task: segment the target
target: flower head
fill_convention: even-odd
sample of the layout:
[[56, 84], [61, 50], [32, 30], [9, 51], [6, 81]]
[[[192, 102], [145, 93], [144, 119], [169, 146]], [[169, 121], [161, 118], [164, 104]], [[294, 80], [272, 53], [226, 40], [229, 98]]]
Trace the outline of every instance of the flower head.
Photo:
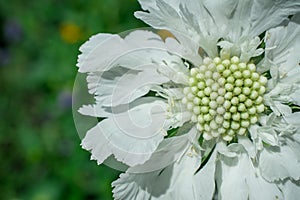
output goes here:
[[191, 113], [191, 121], [195, 123], [198, 130], [203, 133], [203, 138], [208, 140], [222, 136], [225, 141], [231, 141], [238, 135], [245, 135], [250, 125], [258, 122], [259, 114], [265, 111], [265, 107], [263, 100], [263, 95], [266, 90], [265, 86], [267, 82], [267, 78], [257, 73], [255, 64], [251, 63], [247, 64], [239, 61], [238, 57], [234, 56], [230, 60], [217, 57], [213, 59], [207, 58], [203, 59], [203, 65], [191, 68], [187, 87], [183, 88], [184, 97], [182, 98], [182, 102]]
[[201, 0], [197, 1], [187, 0], [139, 0], [144, 12], [136, 12], [135, 16], [157, 29], [169, 31], [171, 36], [163, 39], [153, 32], [142, 30], [134, 31], [124, 37], [110, 34], [99, 34], [94, 36], [80, 48], [82, 53], [78, 60], [79, 73], [87, 73], [87, 78], [89, 93], [94, 95], [96, 101], [95, 105], [85, 105], [78, 110], [82, 114], [101, 118], [100, 122], [87, 132], [82, 141], [82, 147], [92, 152], [92, 158], [100, 164], [112, 155], [117, 161], [127, 165], [126, 172], [112, 184], [115, 199], [211, 199], [215, 196], [219, 199], [295, 199], [300, 192], [300, 80], [300, 53], [300, 1], [247, 0], [243, 1], [233, 0]]

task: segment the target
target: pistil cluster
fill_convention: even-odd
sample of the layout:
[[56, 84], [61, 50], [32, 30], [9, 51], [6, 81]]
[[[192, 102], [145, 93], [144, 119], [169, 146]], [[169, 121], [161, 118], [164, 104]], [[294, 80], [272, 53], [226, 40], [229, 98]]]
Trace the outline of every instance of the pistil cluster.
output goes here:
[[235, 135], [245, 135], [249, 126], [257, 122], [260, 113], [264, 112], [265, 108], [263, 101], [263, 95], [266, 90], [265, 86], [267, 82], [267, 78], [257, 73], [255, 64], [251, 63], [246, 63], [240, 62], [239, 58], [235, 56], [230, 59], [222, 59], [218, 57], [212, 59], [207, 57], [203, 61], [203, 65], [196, 67], [190, 69], [189, 85], [182, 90], [185, 96], [181, 101], [192, 114], [191, 121], [195, 123], [198, 130], [202, 133], [205, 140], [221, 137], [226, 141], [231, 141]]

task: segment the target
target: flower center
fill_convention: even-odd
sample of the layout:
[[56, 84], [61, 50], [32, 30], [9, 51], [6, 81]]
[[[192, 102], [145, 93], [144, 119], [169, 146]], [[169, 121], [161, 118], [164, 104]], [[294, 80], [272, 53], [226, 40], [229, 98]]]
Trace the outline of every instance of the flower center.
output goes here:
[[258, 121], [259, 113], [262, 113], [265, 109], [262, 96], [266, 90], [265, 86], [267, 82], [267, 78], [257, 73], [255, 64], [240, 62], [239, 57], [233, 57], [229, 60], [217, 57], [213, 59], [209, 58], [205, 58], [201, 67], [195, 67], [190, 70], [189, 85], [182, 90], [185, 96], [181, 101], [192, 114], [191, 121], [195, 123], [198, 130], [202, 132], [204, 140], [209, 140], [220, 136], [226, 141], [231, 141], [236, 134], [241, 135], [245, 135], [248, 127]]

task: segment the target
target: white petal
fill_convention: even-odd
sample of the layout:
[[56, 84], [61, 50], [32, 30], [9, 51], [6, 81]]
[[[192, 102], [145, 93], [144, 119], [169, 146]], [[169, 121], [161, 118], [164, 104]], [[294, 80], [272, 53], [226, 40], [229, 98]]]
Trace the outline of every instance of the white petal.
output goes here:
[[184, 58], [192, 63], [196, 66], [200, 66], [201, 63], [202, 65], [202, 59], [199, 54], [198, 49], [199, 51], [199, 46], [194, 42], [192, 40], [188, 39], [182, 37], [180, 40], [180, 44], [176, 39], [172, 38], [167, 38], [165, 42], [167, 47], [169, 51], [173, 53], [173, 54], [180, 55], [180, 57]]
[[130, 166], [132, 166], [143, 163], [150, 158], [151, 154], [155, 151], [159, 144], [162, 140], [166, 132], [163, 128], [166, 119], [165, 110], [165, 103], [159, 100], [144, 98], [146, 99], [141, 99], [142, 103], [138, 104], [126, 112], [116, 113], [107, 119], [105, 119], [96, 126], [87, 132], [86, 136], [82, 141], [82, 145], [84, 149], [91, 150], [92, 155], [92, 159], [96, 159], [99, 164], [103, 162], [109, 155], [114, 154], [117, 160], [122, 162]]
[[[120, 61], [124, 65], [123, 67], [134, 69], [138, 66], [142, 64], [147, 64], [151, 63], [151, 61], [156, 59], [161, 60], [164, 56], [166, 59], [167, 55], [166, 48], [161, 38], [157, 35], [149, 31], [138, 30], [130, 33], [124, 39], [117, 35], [105, 34], [99, 34], [94, 36], [80, 48], [81, 54], [78, 59], [79, 72], [86, 72], [107, 71], [116, 65], [120, 65]], [[146, 56], [147, 50], [151, 50], [159, 53], [153, 54]]]
[[250, 167], [249, 173], [250, 171], [248, 178], [246, 179], [247, 183], [249, 186], [249, 198], [250, 200], [269, 199], [279, 199], [283, 200], [284, 199], [282, 193], [276, 184], [268, 182], [262, 177], [257, 168], [253, 167], [253, 166], [249, 159], [249, 169]]
[[220, 187], [219, 198], [224, 200], [229, 199], [233, 200], [235, 199], [240, 200], [244, 200], [248, 199], [252, 200], [263, 199], [283, 199], [281, 191], [278, 188], [276, 184], [270, 183], [264, 180], [260, 174], [258, 170], [253, 164], [251, 160], [241, 146], [239, 154], [237, 154], [237, 157], [231, 158], [224, 156], [220, 157], [220, 162], [218, 163], [217, 174], [218, 179], [217, 180], [218, 186]]
[[179, 61], [177, 57], [177, 59], [174, 59], [170, 62], [167, 61], [159, 65], [159, 67], [157, 70], [160, 74], [165, 76], [166, 77], [167, 77], [175, 83], [181, 84], [185, 84], [184, 85], [188, 84], [188, 78], [189, 72], [187, 68], [187, 67], [184, 66], [184, 64], [181, 59]]
[[[218, 39], [215, 35], [218, 33], [217, 28], [213, 26], [213, 20], [201, 1], [188, 1], [183, 2], [171, 1], [156, 1], [155, 5], [153, 4], [146, 9], [151, 13], [141, 12], [136, 12], [135, 16], [140, 19], [147, 23], [153, 27], [159, 29], [165, 29], [171, 31], [180, 42], [184, 46], [191, 46], [193, 48], [194, 44], [199, 44], [206, 52], [209, 56], [213, 57], [217, 56], [217, 48], [216, 44]], [[192, 49], [194, 52], [196, 49]]]
[[283, 0], [277, 1], [275, 5], [271, 0], [259, 0], [255, 1], [247, 0], [243, 1], [231, 0], [213, 0], [197, 1], [188, 0], [179, 2], [180, 1], [151, 1], [146, 3], [146, 1], [141, 1], [143, 8], [150, 13], [142, 12], [136, 12], [135, 16], [141, 19], [155, 28], [170, 30], [177, 38], [180, 42], [182, 36], [187, 36], [200, 45], [209, 56], [214, 57], [217, 55], [216, 42], [221, 38], [239, 44], [243, 42], [245, 38], [249, 39], [259, 35], [263, 32], [279, 24], [290, 15], [296, 13], [299, 9], [300, 3], [292, 0], [287, 1]]
[[259, 160], [259, 167], [264, 178], [269, 181], [282, 180], [290, 177], [294, 179], [299, 179], [300, 177], [300, 163], [297, 158], [297, 157], [293, 151], [290, 147], [286, 145], [283, 145], [279, 147], [265, 147], [263, 151], [261, 152]]
[[180, 27], [176, 27], [172, 30], [175, 30], [174, 35], [178, 38], [181, 43], [187, 38], [190, 38], [197, 44], [206, 52], [208, 56], [213, 57], [218, 56], [216, 43], [220, 37], [221, 33], [220, 27], [217, 27], [213, 18], [211, 14], [208, 10], [203, 1], [186, 0], [181, 2], [179, 6], [179, 15], [181, 16], [184, 26]]
[[[289, 120], [293, 115], [294, 117], [294, 113], [283, 116], [276, 116], [276, 113], [272, 113], [268, 116], [264, 116], [266, 115], [261, 116], [259, 122], [262, 125], [256, 127], [257, 135], [261, 137], [259, 138], [264, 138], [266, 142], [271, 139], [274, 147], [280, 141], [282, 142], [280, 137], [282, 136], [286, 136], [290, 137], [291, 136], [296, 132], [296, 128], [293, 124], [289, 122]], [[257, 133], [260, 132], [265, 132], [262, 134], [268, 134], [266, 135], [261, 135]], [[267, 137], [269, 138], [267, 140], [266, 136]]]
[[200, 157], [196, 155], [188, 156], [190, 155], [184, 155], [181, 160], [173, 164], [162, 170], [141, 174], [132, 174], [128, 173], [122, 174], [118, 180], [112, 183], [114, 189], [113, 191], [115, 199], [129, 200], [150, 199], [156, 200], [160, 199], [162, 200], [185, 199], [195, 199], [193, 192], [193, 184], [191, 184], [195, 172], [199, 166], [200, 161]]
[[111, 93], [111, 97], [102, 100], [102, 86], [100, 85], [96, 93], [97, 96], [96, 99], [101, 106], [114, 106], [131, 102], [136, 99], [148, 93], [153, 85], [159, 85], [170, 80], [158, 74], [157, 71], [150, 67], [143, 66], [144, 69], [136, 74], [128, 73], [124, 74], [118, 81], [114, 80], [110, 83], [113, 87]]
[[[111, 61], [111, 59], [117, 56], [120, 52], [120, 50], [124, 51], [127, 49], [122, 44], [122, 40], [118, 35], [106, 34], [98, 34], [91, 37], [90, 40], [85, 43], [80, 47], [80, 52], [81, 50], [82, 54], [78, 56], [78, 61], [77, 66], [79, 67], [79, 71], [82, 72], [88, 72], [95, 71], [98, 69], [102, 69], [98, 71], [104, 71], [106, 67]], [[111, 51], [107, 51], [107, 49], [111, 49]], [[116, 47], [120, 47], [120, 49], [118, 48]]]
[[300, 181], [294, 181], [288, 180], [283, 184], [282, 189], [283, 193], [286, 200], [295, 200], [299, 198], [300, 194]]
[[240, 43], [245, 37], [249, 38], [253, 38], [259, 35], [265, 31], [279, 24], [290, 15], [291, 15], [299, 11], [300, 3], [296, 1], [290, 0], [289, 1], [283, 0], [278, 1], [277, 0], [275, 4], [272, 0], [256, 0], [258, 1], [246, 0], [241, 1], [235, 0], [204, 0], [204, 4], [206, 8], [209, 12], [214, 20], [218, 29], [221, 34], [220, 36], [226, 40], [236, 43]]
[[252, 21], [252, 29], [250, 30], [250, 34], [254, 36], [257, 36], [263, 32], [279, 24], [288, 18], [289, 15], [292, 15], [298, 12], [300, 7], [300, 2], [299, 1], [291, 0], [277, 0], [276, 3], [272, 0], [255, 0], [253, 6], [251, 10], [251, 16], [250, 20]]
[[300, 88], [298, 89], [293, 93], [289, 96], [291, 97], [293, 103], [297, 104], [295, 105], [300, 105]]
[[[126, 50], [122, 47], [116, 51], [115, 57], [108, 55], [103, 59], [99, 56], [97, 50], [102, 51], [101, 42], [100, 46], [95, 45], [94, 50], [86, 55], [85, 62], [78, 62], [86, 67], [84, 69], [88, 71], [101, 70], [94, 72], [90, 72], [87, 78], [89, 93], [96, 95], [97, 104], [103, 106], [114, 106], [131, 102], [137, 98], [147, 94], [152, 87], [167, 82], [171, 80], [176, 83], [186, 84], [189, 71], [182, 61], [179, 55], [169, 55], [167, 48], [158, 36], [150, 32], [144, 31], [136, 31], [129, 34], [124, 40], [112, 35], [113, 41], [108, 40], [107, 43], [118, 41], [120, 42], [117, 44], [112, 44], [116, 49], [118, 45], [128, 46]], [[97, 60], [98, 64], [101, 68], [89, 68], [89, 61], [94, 62], [93, 60]], [[109, 59], [106, 63], [105, 59]]]
[[222, 37], [227, 40], [232, 41], [237, 41], [240, 37], [243, 31], [247, 30], [250, 23], [249, 17], [252, 5], [252, 2], [248, 0], [243, 1], [231, 0], [205, 0], [204, 3], [205, 7], [208, 9], [214, 20], [220, 32]]
[[[88, 56], [93, 53], [94, 49], [98, 46], [104, 45], [105, 46], [108, 41], [112, 41], [116, 40], [116, 42], [120, 42], [118, 41], [118, 37], [111, 34], [99, 34], [92, 36], [89, 40], [82, 45], [79, 50], [83, 53], [82, 54], [78, 56], [78, 61], [77, 66], [78, 66], [80, 71], [87, 71], [81, 68], [89, 68], [90, 64], [92, 66], [95, 66], [97, 61], [97, 59], [93, 58], [92, 59]], [[86, 66], [86, 62], [89, 62], [88, 66], [87, 64]], [[109, 52], [112, 53], [114, 52]]]
[[149, 160], [144, 163], [145, 164], [135, 166], [128, 169], [127, 173], [144, 173], [151, 172], [159, 170], [161, 170], [169, 165], [170, 165], [175, 161], [180, 159], [187, 150], [191, 143], [193, 143], [197, 141], [196, 134], [197, 136], [197, 131], [194, 126], [191, 129], [185, 132], [185, 134], [179, 136], [175, 136], [170, 138], [164, 139], [160, 144], [156, 150], [152, 155]]
[[173, 128], [181, 127], [185, 124], [183, 123], [189, 122], [191, 118], [191, 114], [188, 110], [182, 109], [182, 106], [181, 101], [184, 96], [183, 92], [182, 94], [182, 89], [180, 85], [178, 88], [165, 88], [158, 86], [152, 87], [152, 91], [154, 91], [162, 97], [168, 100], [168, 102], [170, 106], [170, 112], [168, 113], [169, 117], [168, 124], [169, 122], [169, 126], [166, 127]]
[[289, 130], [289, 134], [284, 134], [288, 136], [286, 139], [285, 137], [287, 145], [289, 146], [296, 156], [296, 157], [299, 163], [300, 161], [300, 112], [297, 112], [285, 117], [286, 122], [287, 120]]
[[251, 158], [255, 158], [256, 156], [256, 150], [254, 145], [250, 139], [248, 137], [244, 136], [239, 136], [238, 139], [238, 143], [242, 145], [243, 145], [243, 146], [247, 152], [248, 154]]
[[299, 67], [300, 57], [298, 52], [300, 48], [300, 40], [299, 36], [300, 32], [300, 14], [296, 14], [292, 19], [287, 26], [282, 26], [272, 29], [267, 32], [266, 49], [271, 49], [266, 51], [266, 57], [271, 60], [274, 65], [272, 70], [275, 71], [273, 77], [275, 79], [282, 79], [279, 81], [290, 84], [294, 82], [300, 82], [298, 75], [300, 71]]
[[227, 200], [225, 199], [236, 200], [243, 200], [248, 198], [248, 188], [246, 182], [247, 173], [249, 173], [250, 172], [246, 170], [249, 168], [249, 163], [245, 162], [245, 159], [241, 159], [241, 157], [235, 158], [231, 158], [223, 156], [217, 168], [216, 179], [218, 184], [219, 194], [219, 198], [217, 199], [222, 199]]
[[285, 121], [286, 119], [288, 123], [296, 126], [300, 127], [300, 112], [297, 112], [293, 113], [287, 116], [285, 116]]
[[108, 107], [115, 106], [122, 104], [127, 104], [144, 95], [147, 94], [154, 85], [158, 85], [170, 81], [167, 77], [160, 75], [157, 71], [153, 66], [142, 66], [142, 70], [130, 70], [125, 68], [119, 67], [115, 68], [112, 70], [102, 73], [93, 73], [89, 74], [87, 78], [88, 84], [89, 92], [95, 94], [96, 104], [101, 107], [104, 106]]
[[228, 147], [227, 148], [227, 144], [223, 141], [221, 142], [219, 142], [217, 146], [218, 153], [227, 157], [236, 157], [236, 152], [234, 152], [230, 151]]
[[215, 149], [205, 166], [196, 173], [194, 177], [195, 191], [195, 199], [207, 200], [211, 200], [213, 197], [215, 190], [215, 170], [216, 164], [217, 152]]
[[298, 103], [296, 102], [300, 99], [298, 98], [300, 97], [296, 96], [298, 92], [300, 89], [300, 85], [295, 84], [291, 83], [282, 83], [278, 82], [276, 86], [268, 95], [270, 94], [272, 99], [276, 99], [276, 101], [279, 101], [283, 103]]
[[279, 142], [277, 134], [274, 129], [273, 129], [269, 127], [261, 127], [257, 129], [259, 137], [266, 143], [273, 146], [278, 146], [279, 144]]
[[[287, 105], [283, 104], [280, 100], [275, 100], [277, 99], [276, 95], [275, 97], [266, 96], [266, 102], [265, 100], [266, 105], [270, 106], [271, 110], [273, 111], [275, 115], [279, 116], [281, 115], [285, 116], [286, 115], [290, 115], [292, 113], [292, 109]], [[286, 102], [285, 100], [284, 102]]]
[[261, 43], [260, 38], [258, 37], [253, 38], [255, 39], [244, 39], [244, 41], [240, 44], [241, 48], [241, 52], [240, 59], [242, 62], [247, 62], [251, 59], [250, 58], [259, 56], [265, 51], [261, 48], [258, 48]]
[[78, 112], [83, 115], [91, 116], [96, 117], [107, 117], [111, 115], [111, 113], [105, 111], [105, 108], [103, 107], [98, 106], [94, 105], [83, 105], [83, 106], [79, 108]]
[[135, 12], [135, 16], [138, 18], [151, 25], [152, 27], [160, 29], [168, 29], [166, 30], [172, 29], [175, 25], [175, 27], [184, 28], [184, 25], [182, 21], [180, 21], [180, 17], [178, 11], [179, 4], [172, 6], [175, 3], [168, 1], [170, 2], [162, 1], [156, 1], [155, 6], [153, 3], [152, 5], [147, 7], [147, 9], [150, 13], [151, 14], [144, 12]]
[[249, 132], [254, 145], [255, 145], [255, 151], [258, 152], [256, 151], [261, 150], [263, 149], [263, 145], [262, 140], [258, 135], [258, 130], [259, 126], [257, 125], [254, 125], [250, 126]]
[[300, 134], [299, 132], [292, 135], [291, 139], [286, 139], [286, 142], [289, 147], [293, 152], [298, 162], [300, 162]]

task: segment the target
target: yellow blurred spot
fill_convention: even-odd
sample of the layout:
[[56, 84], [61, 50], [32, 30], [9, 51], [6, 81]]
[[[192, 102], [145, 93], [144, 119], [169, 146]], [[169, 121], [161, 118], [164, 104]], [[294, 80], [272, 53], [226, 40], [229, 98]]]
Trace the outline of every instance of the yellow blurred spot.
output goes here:
[[175, 37], [172, 33], [167, 30], [160, 30], [156, 33], [164, 40], [166, 40], [166, 38], [171, 37], [171, 38], [175, 38]]
[[82, 36], [82, 32], [80, 28], [76, 24], [70, 23], [65, 23], [60, 26], [60, 35], [63, 40], [68, 43], [74, 43], [80, 40]]

